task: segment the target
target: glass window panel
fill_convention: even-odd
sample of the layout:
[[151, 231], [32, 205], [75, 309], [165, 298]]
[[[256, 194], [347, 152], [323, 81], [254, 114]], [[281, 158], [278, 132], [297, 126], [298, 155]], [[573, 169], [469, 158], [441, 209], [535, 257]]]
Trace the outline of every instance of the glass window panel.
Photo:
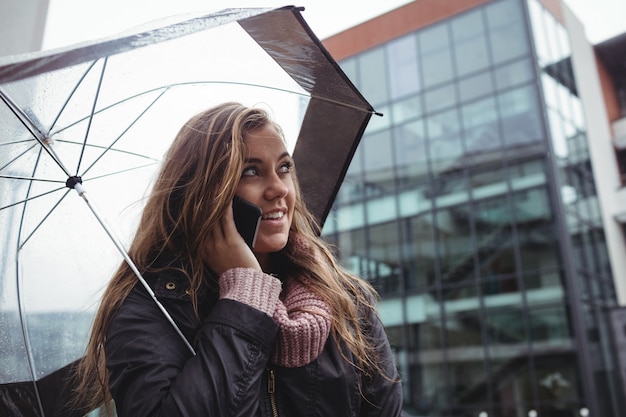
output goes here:
[[369, 238], [369, 258], [371, 278], [370, 280], [381, 295], [395, 293], [399, 292], [402, 287], [402, 269], [400, 261], [400, 247], [401, 243], [398, 234], [398, 224], [395, 222], [390, 222], [371, 227], [368, 234]]
[[421, 116], [423, 112], [421, 100], [421, 96], [413, 96], [406, 99], [399, 101], [393, 103], [391, 108], [393, 120], [394, 125], [401, 124], [404, 122]]
[[586, 123], [583, 109], [582, 104], [580, 98], [574, 96], [572, 99], [572, 112], [573, 118], [572, 120], [577, 128], [580, 130], [586, 130]]
[[539, 400], [544, 405], [538, 409], [539, 416], [565, 415], [578, 416], [579, 412], [582, 395], [579, 389], [582, 385], [578, 378], [579, 373], [577, 365], [578, 361], [574, 352], [561, 352], [557, 353], [547, 352], [542, 355], [540, 354], [536, 356], [536, 375]]
[[524, 187], [540, 185], [545, 183], [545, 169], [543, 160], [539, 159], [533, 159], [512, 164], [508, 166], [509, 174], [511, 180], [512, 190], [518, 190], [524, 188]]
[[[336, 217], [337, 225], [338, 230], [343, 231], [349, 230], [360, 227], [363, 227], [365, 223], [364, 208], [363, 204], [352, 204], [343, 206], [337, 209], [337, 213]], [[343, 243], [341, 243], [341, 247], [343, 248]]]
[[387, 46], [388, 56], [387, 64], [389, 69], [388, 72], [394, 75], [389, 79], [390, 85], [390, 95], [392, 99], [416, 93], [421, 89], [417, 56], [417, 40], [415, 34], [410, 34], [389, 42]]
[[[512, 196], [514, 208], [514, 217], [519, 224], [535, 222], [541, 221], [552, 222], [552, 211], [547, 192], [547, 190], [543, 187], [528, 189], [515, 192]], [[554, 231], [549, 232], [554, 234]], [[556, 240], [556, 237], [551, 238]]]
[[454, 84], [450, 84], [439, 88], [429, 91], [424, 94], [424, 98], [425, 108], [427, 112], [431, 113], [453, 106], [456, 102], [456, 97]]
[[399, 185], [414, 185], [417, 181], [421, 182], [425, 181], [428, 175], [428, 165], [426, 147], [425, 129], [423, 120], [418, 120], [396, 127], [393, 132], [394, 148], [396, 160], [396, 167]]
[[[451, 361], [450, 365], [451, 383], [451, 389], [454, 403], [458, 407], [463, 406], [467, 407], [472, 405], [485, 403], [488, 401], [487, 392], [487, 369], [481, 350], [476, 349], [456, 360]], [[477, 407], [470, 407], [474, 409]]]
[[539, 107], [535, 88], [531, 85], [503, 93], [497, 96], [499, 110], [501, 118], [502, 131], [504, 140], [506, 146], [514, 146], [526, 143], [540, 141], [542, 136], [541, 119], [539, 113], [540, 105]]
[[592, 231], [582, 223], [578, 232], [572, 236], [572, 244], [574, 252], [574, 261], [578, 269], [593, 271], [597, 270], [597, 266], [595, 262], [597, 259], [595, 255], [595, 246], [596, 242], [592, 238]]
[[[446, 322], [446, 341], [449, 349], [457, 348], [480, 347], [484, 344], [481, 335], [481, 321], [477, 314], [463, 314], [449, 318]], [[477, 352], [470, 350], [466, 352], [476, 354]], [[482, 349], [480, 349], [481, 358], [482, 356]]]
[[399, 205], [399, 217], [405, 217], [414, 216], [425, 212], [431, 209], [432, 205], [432, 200], [424, 196], [429, 188], [428, 184], [424, 183], [419, 183], [417, 184], [413, 184], [409, 189], [408, 187], [398, 193]]
[[557, 22], [556, 27], [556, 34], [557, 42], [560, 54], [560, 58], [559, 60], [568, 58], [571, 54], [571, 48], [568, 34], [565, 28], [561, 24]]
[[507, 191], [507, 179], [502, 168], [498, 166], [492, 166], [479, 169], [473, 169], [470, 173], [469, 181], [474, 199], [493, 197], [497, 195], [500, 195]]
[[527, 298], [529, 303], [548, 302], [555, 302], [563, 300], [562, 280], [558, 269], [553, 269], [543, 268], [536, 270], [525, 268], [523, 275], [523, 280]]
[[403, 326], [385, 326], [385, 332], [387, 336], [391, 346], [393, 350], [406, 350], [407, 346], [403, 336]]
[[440, 173], [458, 168], [459, 161], [464, 152], [461, 138], [459, 117], [457, 108], [449, 111], [433, 115], [427, 118], [428, 151], [431, 163], [431, 168], [436, 175]]
[[487, 68], [489, 64], [489, 60], [483, 18], [481, 9], [476, 11], [467, 13], [451, 21], [451, 25], [454, 43], [455, 60], [457, 68], [457, 75], [460, 76], [481, 70]]
[[496, 85], [498, 90], [503, 90], [518, 85], [526, 83], [534, 79], [534, 69], [532, 63], [529, 59], [522, 59], [524, 60], [514, 62], [497, 68], [494, 71]]
[[505, 194], [504, 196], [482, 200], [475, 203], [473, 212], [476, 232], [476, 241], [474, 245], [475, 258], [478, 264], [482, 280], [496, 279], [504, 276], [513, 276], [516, 270], [516, 266], [514, 249], [515, 245], [510, 224], [510, 209]]
[[439, 321], [425, 321], [425, 322], [412, 325], [410, 329], [411, 348], [420, 351], [437, 350], [441, 349], [442, 344], [441, 341], [442, 336], [441, 329], [441, 325]]
[[[518, 219], [518, 234], [521, 262], [521, 268], [526, 271], [539, 271], [544, 270], [551, 271], [551, 269], [556, 268], [560, 265], [560, 259], [558, 249], [558, 240], [555, 227], [549, 219], [539, 217], [534, 219], [528, 214], [525, 219]], [[547, 277], [541, 276], [542, 282], [542, 287], [546, 285], [555, 285], [553, 272], [549, 272]], [[548, 201], [540, 199], [535, 202], [539, 205], [545, 205]], [[515, 203], [517, 205], [522, 203], [516, 197]], [[515, 211], [519, 211], [520, 207], [518, 206]]]
[[441, 296], [444, 301], [444, 306], [447, 314], [466, 313], [476, 311], [480, 308], [480, 302], [478, 289], [474, 282], [474, 275], [470, 274], [462, 284], [453, 283], [453, 285], [447, 285], [445, 282], [441, 292]]
[[373, 106], [384, 102], [388, 100], [387, 81], [388, 78], [386, 68], [386, 61], [383, 48], [379, 47], [359, 55], [358, 60], [359, 80], [358, 84], [362, 93]]
[[440, 410], [445, 410], [449, 408], [450, 400], [446, 382], [448, 379], [446, 375], [446, 369], [443, 361], [438, 358], [439, 355], [433, 355], [422, 359], [422, 363], [420, 367], [415, 366], [411, 368], [411, 373], [413, 380], [420, 384], [421, 389], [416, 398], [421, 400], [417, 405], [422, 413], [417, 415], [434, 416], [442, 415]]
[[569, 156], [569, 152], [567, 140], [564, 133], [562, 120], [560, 116], [557, 111], [552, 109], [548, 109], [548, 119], [550, 131], [550, 137], [554, 154], [557, 157], [565, 159]]
[[366, 268], [362, 268], [364, 264], [359, 260], [366, 258], [366, 246], [365, 229], [356, 229], [358, 230], [340, 232], [337, 236], [338, 237], [339, 253], [342, 264], [351, 271], [362, 278], [367, 279], [368, 275]]
[[397, 217], [397, 204], [396, 197], [392, 195], [387, 195], [387, 196], [376, 198], [370, 198], [365, 202], [367, 219], [368, 224], [374, 224], [389, 221]]
[[340, 61], [339, 64], [341, 68], [346, 75], [353, 83], [353, 84], [358, 85], [357, 61], [358, 60], [354, 57]]
[[558, 108], [557, 82], [554, 78], [544, 71], [541, 76], [542, 87], [545, 101], [547, 106], [554, 109]]
[[363, 157], [365, 172], [365, 177], [366, 195], [371, 196], [377, 196], [393, 190], [394, 186], [394, 162], [392, 154], [392, 143], [389, 130], [385, 130], [373, 134], [369, 134], [363, 138], [360, 145], [363, 149]]
[[522, 301], [521, 297], [520, 288], [518, 280], [515, 276], [511, 276], [499, 279], [492, 276], [488, 276], [481, 279], [481, 290], [485, 296], [484, 303], [486, 307], [498, 307], [516, 305], [520, 305]]
[[501, 136], [499, 132], [498, 115], [495, 98], [489, 96], [488, 98], [465, 105], [461, 108], [461, 113], [463, 124], [465, 131], [465, 147], [468, 153], [480, 153], [501, 147]]
[[537, 57], [540, 64], [545, 65], [549, 60], [549, 47], [547, 41], [546, 28], [543, 19], [543, 7], [535, 0], [528, 1], [531, 23], [532, 25], [533, 35]]
[[504, 62], [520, 57], [526, 56], [529, 52], [529, 48], [525, 28], [521, 22], [518, 22], [508, 29], [502, 28], [493, 29], [490, 36], [494, 64], [498, 64]]
[[424, 287], [430, 284], [434, 284], [436, 256], [433, 234], [433, 222], [431, 213], [427, 213], [422, 215], [408, 219], [403, 220], [405, 227], [404, 229], [407, 236], [407, 243], [405, 249], [405, 263], [407, 270], [407, 287], [410, 289]]
[[526, 417], [528, 412], [528, 405], [521, 406], [517, 409], [511, 407], [515, 404], [531, 403], [535, 397], [532, 385], [531, 368], [527, 357], [520, 357], [519, 350], [505, 345], [497, 345], [489, 348], [489, 354], [490, 370], [494, 383], [492, 386], [496, 410], [500, 413], [494, 414], [497, 416], [515, 417], [522, 416]]
[[363, 198], [362, 192], [363, 188], [363, 182], [362, 175], [363, 171], [362, 166], [362, 151], [360, 147], [358, 147], [353, 157], [336, 198], [336, 201], [343, 203]]
[[553, 345], [561, 345], [566, 347], [570, 347], [572, 342], [570, 333], [568, 320], [564, 306], [545, 307], [535, 306], [533, 309], [528, 311], [530, 327], [531, 339], [534, 344], [542, 344], [549, 343]]
[[548, 12], [544, 8], [542, 15], [546, 30], [545, 32], [548, 49], [548, 63], [554, 63], [560, 61], [560, 55], [558, 42], [557, 35], [557, 26], [558, 24], [553, 16]]
[[419, 45], [421, 53], [421, 57], [420, 61], [422, 68], [423, 82], [425, 87], [432, 86], [453, 79], [453, 71], [452, 58], [447, 23], [442, 23], [430, 27], [419, 32]]
[[521, 311], [515, 308], [506, 308], [504, 309], [490, 309], [486, 310], [483, 321], [487, 336], [487, 342], [490, 347], [490, 350], [494, 349], [499, 345], [524, 345], [527, 339], [523, 315]]
[[445, 284], [455, 284], [473, 279], [474, 270], [473, 249], [473, 242], [471, 234], [469, 214], [470, 210], [469, 206], [463, 204], [463, 206], [440, 210], [436, 214], [437, 244], [442, 280]]
[[494, 90], [491, 72], [485, 72], [459, 81], [458, 86], [460, 102], [465, 102], [484, 96], [492, 94]]
[[444, 48], [448, 48], [450, 43], [448, 24], [444, 22], [426, 28], [419, 32], [419, 44], [421, 53], [424, 54], [438, 51]]
[[573, 96], [570, 91], [564, 84], [558, 83], [557, 86], [557, 92], [559, 109], [561, 114], [567, 120], [571, 120], [573, 116], [572, 115], [571, 99]]
[[485, 7], [489, 30], [489, 37], [493, 62], [497, 64], [525, 55], [529, 52], [529, 47], [527, 33], [525, 29], [524, 13], [521, 9], [521, 2], [512, 0], [494, 2]]

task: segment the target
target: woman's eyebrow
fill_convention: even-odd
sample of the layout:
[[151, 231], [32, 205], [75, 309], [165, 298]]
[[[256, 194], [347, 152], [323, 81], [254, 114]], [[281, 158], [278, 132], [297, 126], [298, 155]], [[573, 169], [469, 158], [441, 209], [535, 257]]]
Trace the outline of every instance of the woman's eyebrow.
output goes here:
[[[246, 158], [244, 161], [244, 163], [261, 163], [264, 161], [260, 158], [256, 157], [249, 157], [251, 158]], [[290, 152], [283, 152], [277, 159], [278, 161], [283, 159], [286, 158], [291, 158], [291, 155], [288, 153]]]

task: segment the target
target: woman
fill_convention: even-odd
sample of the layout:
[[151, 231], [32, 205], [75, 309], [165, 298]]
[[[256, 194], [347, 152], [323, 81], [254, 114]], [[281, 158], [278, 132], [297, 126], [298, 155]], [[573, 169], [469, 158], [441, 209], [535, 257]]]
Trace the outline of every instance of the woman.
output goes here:
[[[402, 393], [386, 336], [372, 304], [376, 294], [365, 282], [342, 269], [318, 235], [319, 229], [301, 199], [292, 159], [287, 153], [281, 131], [264, 111], [227, 102], [197, 115], [183, 126], [169, 150], [148, 201], [129, 252], [144, 277], [194, 349], [195, 356], [166, 319], [126, 264], [121, 265], [105, 292], [79, 372], [80, 380], [79, 397], [96, 407], [113, 397], [119, 417], [166, 416], [396, 416], [401, 414]], [[231, 202], [236, 195], [259, 206], [263, 212], [254, 248], [250, 249], [235, 227]]]

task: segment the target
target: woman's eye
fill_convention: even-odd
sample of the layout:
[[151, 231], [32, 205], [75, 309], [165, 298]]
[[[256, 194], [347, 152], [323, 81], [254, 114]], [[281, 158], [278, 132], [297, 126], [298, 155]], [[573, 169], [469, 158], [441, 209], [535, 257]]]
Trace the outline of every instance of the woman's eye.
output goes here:
[[290, 172], [291, 169], [293, 165], [291, 161], [290, 162], [286, 162], [280, 166], [280, 172], [285, 173]]
[[258, 172], [256, 168], [254, 167], [247, 167], [249, 168], [245, 168], [242, 174], [242, 176], [254, 176], [258, 175]]

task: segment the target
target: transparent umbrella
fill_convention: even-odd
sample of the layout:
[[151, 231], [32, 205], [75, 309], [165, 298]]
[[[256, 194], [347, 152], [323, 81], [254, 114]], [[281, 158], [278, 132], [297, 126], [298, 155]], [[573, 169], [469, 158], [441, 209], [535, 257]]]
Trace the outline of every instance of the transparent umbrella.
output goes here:
[[66, 379], [73, 363], [82, 355], [99, 296], [116, 267], [127, 257], [124, 248], [129, 242], [160, 159], [183, 122], [197, 112], [226, 100], [265, 107], [284, 129], [297, 165], [305, 200], [320, 222], [324, 221], [373, 109], [340, 69], [304, 21], [297, 7], [278, 9], [231, 9], [209, 15], [179, 17], [161, 21], [118, 36], [58, 50], [0, 59], [0, 313], [0, 415], [47, 416], [72, 414], [65, 408], [70, 390]]

